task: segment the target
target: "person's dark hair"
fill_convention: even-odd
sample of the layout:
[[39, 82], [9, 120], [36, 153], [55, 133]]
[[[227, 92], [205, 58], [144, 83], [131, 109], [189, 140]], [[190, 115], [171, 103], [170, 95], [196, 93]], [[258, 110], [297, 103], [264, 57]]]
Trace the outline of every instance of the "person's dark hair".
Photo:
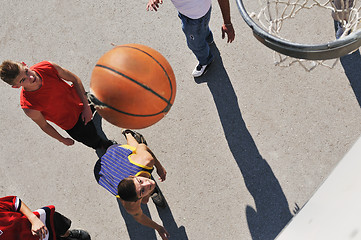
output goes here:
[[121, 199], [125, 201], [130, 201], [134, 202], [138, 200], [134, 182], [134, 176], [132, 176], [122, 180], [118, 185], [118, 194]]
[[13, 82], [20, 72], [20, 68], [18, 63], [10, 60], [5, 60], [0, 66], [0, 78], [5, 82], [11, 85], [13, 85]]

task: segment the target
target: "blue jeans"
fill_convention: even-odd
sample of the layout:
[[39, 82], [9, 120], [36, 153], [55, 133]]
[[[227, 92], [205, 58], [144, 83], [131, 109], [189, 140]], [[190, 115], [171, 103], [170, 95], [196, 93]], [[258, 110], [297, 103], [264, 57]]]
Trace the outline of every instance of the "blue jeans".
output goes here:
[[192, 19], [180, 13], [178, 15], [182, 22], [182, 29], [185, 35], [187, 40], [187, 44], [190, 50], [194, 53], [198, 60], [200, 65], [207, 65], [213, 60], [213, 56], [210, 50], [209, 43], [213, 42], [213, 35], [209, 27], [209, 23], [211, 14], [211, 6], [209, 10], [202, 18], [196, 19]]

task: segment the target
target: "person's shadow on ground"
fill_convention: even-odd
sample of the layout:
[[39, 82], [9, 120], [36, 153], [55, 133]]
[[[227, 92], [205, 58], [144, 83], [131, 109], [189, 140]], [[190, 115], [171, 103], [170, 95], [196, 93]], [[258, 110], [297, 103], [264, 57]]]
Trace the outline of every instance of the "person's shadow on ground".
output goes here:
[[340, 57], [340, 61], [343, 68], [353, 90], [360, 107], [361, 107], [361, 57], [359, 49], [351, 54], [346, 55], [342, 57]]
[[272, 170], [266, 161], [260, 154], [255, 143], [246, 126], [239, 107], [237, 97], [224, 66], [217, 46], [214, 44], [210, 47], [215, 58], [208, 72], [201, 78], [195, 79], [198, 84], [206, 81], [214, 100], [227, 142], [232, 154], [240, 169], [244, 179], [246, 187], [254, 199], [256, 207], [256, 209], [250, 206], [246, 206], [246, 214], [248, 225], [253, 240], [267, 240], [274, 239], [286, 225], [292, 217], [287, 200], [279, 183]]
[[[157, 239], [155, 230], [151, 228], [144, 226], [140, 224], [129, 214], [126, 211], [119, 200], [118, 201], [119, 208], [126, 224], [130, 240], [155, 240]], [[161, 208], [157, 207], [158, 214], [162, 221], [163, 225], [170, 235], [170, 239], [184, 240], [188, 240], [188, 238], [184, 226], [178, 227], [175, 221], [169, 206], [165, 208]], [[151, 218], [149, 210], [147, 205], [142, 204], [141, 208], [146, 215]], [[147, 204], [152, 204], [151, 202]]]

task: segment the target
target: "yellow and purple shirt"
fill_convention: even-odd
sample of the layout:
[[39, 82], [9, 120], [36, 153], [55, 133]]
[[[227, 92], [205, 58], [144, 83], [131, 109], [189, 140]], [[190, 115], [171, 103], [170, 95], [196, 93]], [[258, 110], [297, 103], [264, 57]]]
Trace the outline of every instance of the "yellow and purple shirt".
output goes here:
[[132, 161], [131, 156], [136, 153], [136, 148], [128, 145], [114, 145], [109, 147], [107, 151], [98, 161], [95, 166], [94, 172], [97, 182], [111, 193], [116, 196], [118, 191], [117, 189], [119, 184], [121, 180], [130, 176], [137, 176], [142, 173], [149, 174], [149, 178], [150, 177], [154, 167], [150, 167], [139, 164]]

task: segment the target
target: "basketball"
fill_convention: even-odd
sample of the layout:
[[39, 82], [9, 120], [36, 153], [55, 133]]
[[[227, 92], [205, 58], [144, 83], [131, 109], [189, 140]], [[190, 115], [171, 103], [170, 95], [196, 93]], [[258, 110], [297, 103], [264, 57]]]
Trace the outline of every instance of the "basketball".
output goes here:
[[120, 45], [105, 53], [98, 61], [92, 72], [90, 84], [90, 91], [94, 98], [94, 105], [99, 114], [107, 121], [116, 126], [123, 128], [138, 129], [145, 128], [154, 124], [163, 118], [169, 111], [173, 104], [176, 93], [176, 83], [173, 71], [167, 60], [158, 52], [150, 47], [138, 44], [129, 44], [125, 45]]

